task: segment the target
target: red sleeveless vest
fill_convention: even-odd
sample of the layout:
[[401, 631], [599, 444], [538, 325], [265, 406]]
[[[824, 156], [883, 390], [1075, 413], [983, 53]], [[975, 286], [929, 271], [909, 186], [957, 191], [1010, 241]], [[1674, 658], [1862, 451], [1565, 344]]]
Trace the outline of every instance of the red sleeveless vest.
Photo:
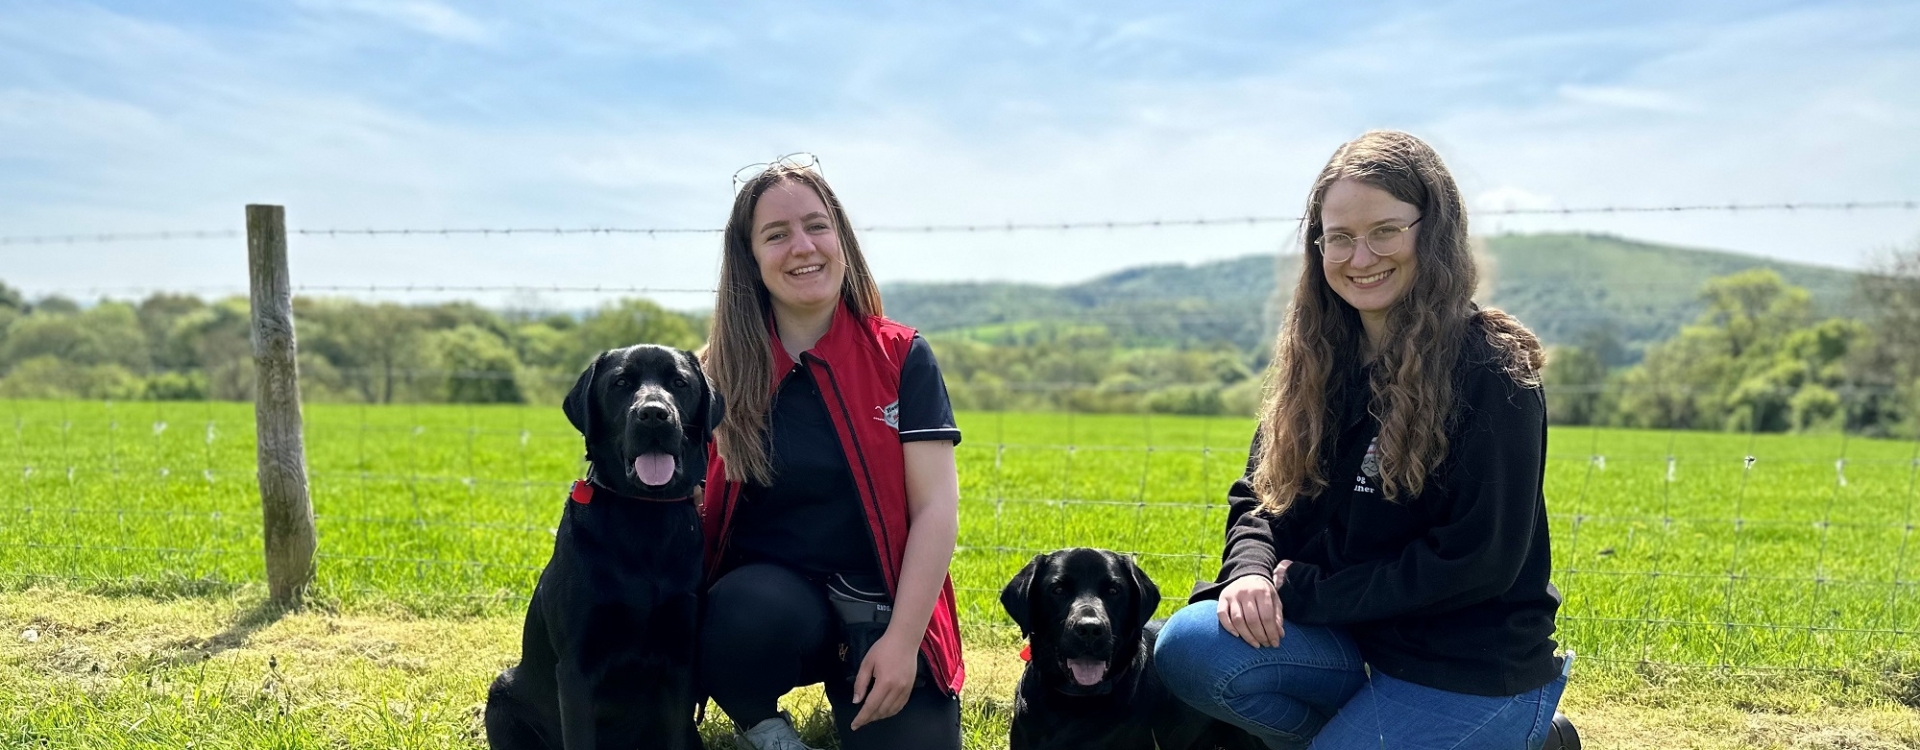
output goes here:
[[[838, 307], [826, 335], [801, 357], [819, 388], [848, 462], [889, 592], [896, 597], [909, 526], [904, 457], [898, 430], [887, 417], [898, 405], [900, 376], [915, 333], [913, 329], [878, 316], [856, 317], [843, 302]], [[920, 649], [931, 669], [934, 684], [957, 696], [965, 680], [954, 590], [949, 575], [934, 606]], [[712, 447], [702, 509], [707, 583], [714, 582], [727, 546], [734, 511], [743, 488], [741, 483], [725, 481], [725, 463]], [[796, 364], [770, 330], [772, 377], [768, 391], [777, 391], [782, 377]]]

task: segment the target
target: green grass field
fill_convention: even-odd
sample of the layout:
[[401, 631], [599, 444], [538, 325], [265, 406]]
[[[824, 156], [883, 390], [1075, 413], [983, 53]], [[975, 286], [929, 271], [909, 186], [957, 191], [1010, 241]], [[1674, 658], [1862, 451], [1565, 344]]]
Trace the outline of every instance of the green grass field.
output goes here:
[[[0, 742], [60, 746], [79, 737], [120, 737], [104, 747], [141, 746], [138, 713], [263, 727], [248, 746], [473, 746], [472, 711], [490, 674], [512, 658], [518, 618], [551, 544], [566, 485], [580, 471], [578, 438], [554, 407], [312, 405], [306, 410], [309, 465], [321, 548], [315, 599], [323, 621], [410, 632], [382, 642], [403, 655], [390, 675], [374, 659], [361, 679], [323, 668], [305, 683], [327, 699], [301, 704], [277, 670], [318, 663], [294, 644], [274, 652], [285, 664], [253, 674], [247, 644], [283, 626], [253, 608], [262, 578], [251, 404], [0, 402], [0, 519], [0, 623], [99, 640], [89, 653], [122, 653], [73, 677], [50, 645], [23, 642], [1, 648], [0, 720], [29, 728]], [[1570, 705], [1647, 693], [1707, 704], [1825, 710], [1919, 703], [1920, 541], [1914, 535], [1916, 444], [1834, 436], [1769, 436], [1558, 428], [1551, 435], [1547, 484], [1557, 584], [1565, 594], [1559, 640], [1583, 656]], [[1217, 567], [1226, 487], [1244, 467], [1250, 420], [1159, 416], [963, 413], [961, 538], [952, 572], [983, 699], [968, 710], [984, 728], [970, 746], [991, 747], [1009, 678], [993, 670], [1018, 639], [997, 604], [998, 588], [1033, 552], [1084, 544], [1134, 552], [1166, 593], [1165, 615]], [[392, 729], [396, 699], [433, 729]], [[149, 637], [99, 635], [135, 621], [152, 623]], [[1909, 713], [1887, 736], [1920, 742]], [[233, 658], [182, 662], [195, 648]], [[338, 717], [383, 716], [372, 729]], [[208, 668], [227, 675], [221, 688], [206, 683]], [[226, 696], [220, 708], [208, 709], [199, 696]], [[261, 679], [278, 685], [261, 704]]]

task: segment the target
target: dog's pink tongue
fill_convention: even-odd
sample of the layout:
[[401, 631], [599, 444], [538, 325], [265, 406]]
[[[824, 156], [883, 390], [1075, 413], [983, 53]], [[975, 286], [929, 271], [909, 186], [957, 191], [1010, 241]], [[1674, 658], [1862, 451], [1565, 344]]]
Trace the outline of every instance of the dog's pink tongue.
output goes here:
[[644, 484], [651, 486], [661, 486], [671, 481], [676, 467], [676, 459], [669, 454], [657, 452], [643, 454], [636, 458], [633, 465], [635, 476]]
[[1106, 662], [1089, 659], [1071, 659], [1066, 662], [1074, 682], [1082, 686], [1092, 686], [1097, 684], [1104, 678], [1106, 670]]

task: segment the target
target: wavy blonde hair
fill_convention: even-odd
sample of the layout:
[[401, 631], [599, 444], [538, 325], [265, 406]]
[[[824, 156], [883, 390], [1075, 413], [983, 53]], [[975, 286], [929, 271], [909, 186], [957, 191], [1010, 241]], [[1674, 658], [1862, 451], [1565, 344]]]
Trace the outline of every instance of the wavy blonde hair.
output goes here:
[[827, 207], [847, 267], [841, 291], [842, 300], [857, 318], [884, 314], [878, 286], [869, 270], [843, 206], [824, 178], [811, 169], [775, 166], [748, 181], [737, 194], [724, 232], [719, 292], [704, 354], [705, 369], [726, 402], [725, 415], [716, 433], [717, 449], [725, 461], [727, 480], [769, 484], [774, 477], [766, 440], [772, 397], [769, 387], [772, 376], [770, 325], [771, 300], [752, 250], [752, 221], [758, 201], [768, 189], [786, 182], [811, 188]]
[[1379, 449], [1384, 497], [1391, 500], [1418, 495], [1448, 453], [1448, 432], [1455, 421], [1456, 371], [1472, 329], [1480, 329], [1501, 367], [1523, 386], [1537, 386], [1545, 357], [1537, 337], [1517, 320], [1500, 310], [1476, 308], [1471, 299], [1479, 276], [1468, 242], [1467, 218], [1458, 189], [1438, 154], [1419, 138], [1397, 131], [1371, 131], [1339, 147], [1315, 180], [1306, 209], [1301, 270], [1288, 311], [1276, 338], [1259, 427], [1261, 446], [1252, 480], [1265, 512], [1283, 514], [1300, 497], [1316, 497], [1328, 487], [1325, 462], [1331, 458], [1338, 435], [1339, 409], [1347, 394], [1341, 392], [1366, 362], [1366, 342], [1359, 314], [1327, 285], [1317, 242], [1323, 232], [1321, 212], [1327, 191], [1338, 181], [1350, 179], [1372, 186], [1421, 209], [1415, 244], [1419, 264], [1410, 289], [1388, 309], [1387, 326], [1393, 336], [1379, 344], [1367, 384], [1371, 415], [1380, 422]]

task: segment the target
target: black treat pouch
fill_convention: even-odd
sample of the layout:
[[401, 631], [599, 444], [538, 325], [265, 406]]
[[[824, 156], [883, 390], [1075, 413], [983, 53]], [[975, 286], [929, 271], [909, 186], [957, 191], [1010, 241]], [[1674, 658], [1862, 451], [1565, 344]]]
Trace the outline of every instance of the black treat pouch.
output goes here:
[[[893, 597], [887, 597], [887, 585], [876, 575], [830, 574], [826, 580], [828, 587], [828, 604], [833, 604], [833, 615], [841, 624], [841, 645], [839, 649], [841, 668], [849, 684], [860, 676], [860, 664], [866, 663], [866, 652], [872, 649], [882, 635], [887, 635], [887, 623], [893, 622]], [[927, 657], [919, 653], [914, 660], [914, 687], [922, 687], [927, 679]]]
[[[833, 604], [833, 612], [841, 624], [841, 666], [849, 684], [860, 676], [860, 666], [881, 635], [887, 635], [887, 623], [893, 620], [893, 598], [887, 596], [887, 588], [877, 575], [860, 575], [828, 574], [828, 604]], [[927, 656], [917, 653], [914, 657], [914, 688], [922, 687], [927, 681]]]
[[833, 574], [826, 578], [827, 596], [841, 626], [842, 642], [839, 654], [842, 662], [845, 679], [850, 683], [854, 681], [869, 650], [885, 632], [891, 620], [893, 604], [878, 576], [850, 576], [843, 574]]

